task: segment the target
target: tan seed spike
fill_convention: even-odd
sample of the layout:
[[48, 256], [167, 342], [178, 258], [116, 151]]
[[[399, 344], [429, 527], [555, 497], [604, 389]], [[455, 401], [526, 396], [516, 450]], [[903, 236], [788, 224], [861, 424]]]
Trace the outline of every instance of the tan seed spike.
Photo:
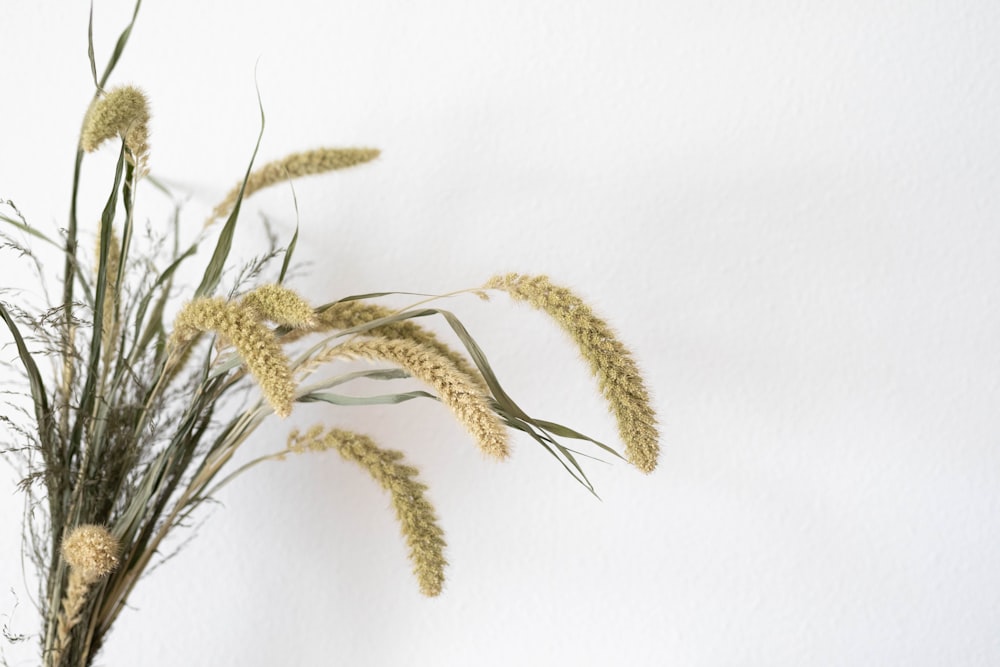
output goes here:
[[430, 385], [475, 439], [483, 452], [497, 459], [505, 459], [509, 454], [506, 430], [496, 413], [492, 410], [488, 399], [479, 386], [465, 374], [458, 370], [450, 360], [431, 347], [406, 339], [371, 338], [351, 341], [333, 349], [341, 356], [385, 360], [396, 364], [408, 371], [415, 377]]
[[62, 547], [63, 558], [70, 567], [80, 573], [85, 580], [93, 582], [105, 576], [118, 567], [119, 542], [104, 526], [86, 524], [75, 527], [63, 540]]
[[416, 480], [417, 470], [402, 463], [403, 454], [397, 451], [381, 449], [368, 437], [335, 428], [324, 434], [321, 427], [315, 426], [303, 435], [293, 431], [289, 438], [289, 450], [295, 452], [335, 450], [344, 458], [361, 466], [384, 488], [390, 492], [394, 509], [409, 547], [414, 571], [423, 595], [436, 596], [441, 592], [444, 579], [444, 569], [447, 564], [443, 554], [446, 544], [433, 507], [424, 495], [427, 487]]
[[119, 564], [120, 543], [104, 526], [85, 524], [74, 528], [66, 535], [61, 546], [62, 557], [69, 567], [69, 574], [66, 591], [62, 601], [62, 608], [57, 617], [56, 642], [53, 650], [55, 654], [52, 664], [58, 664], [61, 656], [69, 646], [71, 630], [79, 623], [90, 590], [94, 584], [115, 570]]
[[244, 296], [241, 300], [241, 305], [254, 315], [259, 320], [267, 320], [279, 325], [297, 329], [311, 329], [316, 326], [317, 320], [313, 309], [305, 300], [292, 290], [276, 284], [269, 284], [258, 287]]
[[654, 470], [657, 464], [659, 451], [659, 438], [654, 411], [642, 377], [628, 349], [620, 342], [607, 324], [593, 313], [590, 307], [568, 289], [552, 284], [546, 276], [525, 276], [514, 273], [491, 278], [484, 287], [506, 291], [514, 300], [525, 301], [550, 315], [573, 339], [598, 381], [600, 389], [617, 420], [620, 435], [624, 443], [628, 460], [641, 470], [648, 473]]
[[[487, 385], [478, 370], [466, 357], [443, 342], [432, 332], [420, 326], [411, 320], [404, 320], [369, 329], [366, 334], [391, 339], [405, 339], [430, 347], [453, 363], [457, 369], [479, 385], [484, 393], [488, 393]], [[367, 303], [359, 300], [337, 302], [319, 312], [314, 330], [319, 331], [341, 330], [351, 328], [392, 315], [395, 311], [380, 305]], [[293, 333], [282, 337], [282, 343], [293, 340], [298, 337]]]
[[119, 136], [124, 137], [127, 148], [140, 165], [144, 163], [149, 152], [148, 139], [149, 106], [145, 93], [135, 86], [122, 86], [110, 90], [93, 104], [87, 114], [81, 136], [81, 146], [84, 151], [92, 152], [109, 139]]
[[287, 417], [291, 411], [295, 388], [287, 359], [273, 333], [260, 323], [253, 312], [236, 304], [227, 303], [220, 298], [200, 298], [186, 304], [176, 318], [173, 339], [177, 344], [186, 342], [201, 332], [214, 331], [234, 346], [260, 387], [263, 395], [279, 417]]
[[[350, 167], [370, 161], [379, 156], [380, 150], [368, 148], [322, 148], [298, 153], [294, 153], [283, 158], [266, 164], [249, 174], [243, 194], [243, 200], [269, 186], [292, 179]], [[229, 215], [237, 201], [242, 183], [238, 183], [215, 208], [206, 223], [208, 225]]]

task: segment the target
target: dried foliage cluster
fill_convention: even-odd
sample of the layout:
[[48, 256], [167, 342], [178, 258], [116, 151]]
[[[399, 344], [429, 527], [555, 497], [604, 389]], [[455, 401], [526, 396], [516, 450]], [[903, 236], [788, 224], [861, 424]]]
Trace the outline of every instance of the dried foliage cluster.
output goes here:
[[[18, 356], [12, 370], [26, 380], [25, 402], [13, 397], [2, 419], [10, 436], [4, 454], [24, 472], [26, 557], [39, 570], [42, 660], [48, 667], [90, 665], [142, 574], [164, 553], [164, 540], [230, 479], [258, 463], [297, 453], [332, 450], [363, 468], [390, 493], [422, 593], [435, 596], [441, 591], [445, 565], [443, 533], [415, 468], [404, 463], [402, 453], [384, 449], [364, 435], [322, 426], [291, 434], [285, 449], [234, 468], [228, 463], [257, 426], [272, 414], [286, 417], [297, 403], [322, 402], [344, 406], [432, 399], [446, 405], [486, 455], [501, 460], [509, 455], [508, 433], [521, 432], [545, 448], [581, 483], [593, 491], [567, 440], [582, 440], [618, 457], [614, 450], [567, 427], [527, 415], [505, 392], [476, 341], [452, 312], [428, 305], [434, 298], [397, 311], [370, 301], [385, 294], [345, 296], [316, 308], [283, 284], [298, 237], [245, 268], [227, 293], [221, 286], [242, 203], [254, 192], [289, 179], [349, 167], [372, 160], [379, 152], [371, 149], [317, 149], [253, 168], [215, 210], [198, 241], [214, 238], [214, 250], [195, 287], [179, 283], [178, 277], [196, 258], [197, 243], [182, 247], [177, 219], [165, 239], [137, 239], [135, 214], [140, 183], [158, 184], [150, 175], [149, 107], [144, 93], [133, 86], [109, 88], [107, 82], [131, 33], [134, 14], [100, 79], [91, 55], [96, 95], [87, 109], [76, 156], [71, 209], [65, 231], [51, 236], [29, 224], [11, 201], [0, 212], [6, 244], [31, 258], [35, 242], [57, 247], [63, 261], [59, 298], [38, 310], [5, 297], [0, 312]], [[546, 312], [567, 331], [590, 366], [619, 425], [627, 459], [645, 473], [654, 470], [658, 453], [656, 420], [635, 362], [607, 325], [575, 295], [541, 277], [502, 275], [468, 291], [482, 295], [496, 289]], [[107, 204], [100, 213], [78, 210], [78, 188], [86, 153], [110, 144], [119, 148]], [[361, 378], [385, 382], [416, 377], [428, 389], [362, 396], [339, 393], [342, 386]], [[314, 381], [317, 370], [351, 359], [369, 359], [379, 365]], [[454, 348], [417, 323], [420, 318], [442, 318], [461, 345]], [[253, 285], [266, 263], [283, 258], [275, 281]], [[92, 233], [98, 238], [93, 260], [78, 246]], [[100, 219], [89, 230], [79, 220]]]

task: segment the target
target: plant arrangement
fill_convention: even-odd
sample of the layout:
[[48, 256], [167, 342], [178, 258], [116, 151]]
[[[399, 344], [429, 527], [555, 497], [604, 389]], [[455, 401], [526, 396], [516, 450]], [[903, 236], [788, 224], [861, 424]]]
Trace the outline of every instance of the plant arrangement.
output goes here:
[[[242, 204], [257, 191], [301, 177], [350, 167], [373, 160], [379, 151], [365, 148], [326, 148], [297, 153], [255, 169], [256, 148], [244, 178], [216, 208], [196, 242], [183, 245], [179, 211], [164, 233], [136, 229], [137, 196], [150, 186], [163, 188], [150, 173], [149, 111], [145, 93], [133, 86], [109, 87], [109, 79], [127, 43], [141, 2], [99, 77], [91, 36], [89, 53], [96, 93], [85, 113], [76, 154], [69, 217], [64, 229], [51, 235], [30, 224], [11, 200], [1, 202], [4, 245], [31, 260], [35, 243], [55, 247], [63, 261], [57, 297], [39, 307], [3, 296], [0, 312], [15, 354], [5, 386], [23, 380], [24, 392], [10, 392], [1, 419], [9, 434], [2, 453], [19, 469], [26, 504], [23, 556], [39, 573], [40, 657], [46, 667], [91, 665], [143, 573], [163, 555], [164, 541], [227, 482], [259, 463], [297, 453], [331, 450], [362, 468], [390, 494], [422, 593], [432, 596], [441, 592], [445, 565], [443, 533], [416, 469], [406, 464], [401, 452], [382, 448], [369, 437], [327, 425], [289, 434], [286, 448], [235, 467], [231, 458], [266, 418], [288, 416], [297, 403], [324, 402], [344, 407], [428, 399], [447, 406], [488, 458], [506, 459], [511, 431], [544, 447], [584, 488], [594, 490], [568, 441], [575, 440], [617, 457], [616, 450], [560, 424], [529, 416], [504, 390], [482, 350], [456, 315], [433, 304], [444, 297], [424, 296], [408, 307], [395, 309], [377, 303], [386, 293], [341, 296], [315, 307], [285, 284], [299, 234], [233, 273], [226, 269]], [[576, 294], [544, 277], [507, 274], [463, 292], [502, 292], [547, 313], [564, 329], [588, 363], [618, 425], [627, 460], [645, 473], [654, 470], [659, 452], [656, 419], [635, 361], [608, 326]], [[118, 149], [118, 157], [103, 211], [79, 209], [80, 174], [89, 152]], [[362, 396], [343, 391], [361, 378], [391, 384], [403, 378], [418, 378], [427, 389]], [[200, 245], [215, 240], [197, 285], [182, 284]], [[458, 343], [450, 344], [417, 322], [426, 318], [444, 321]], [[375, 362], [367, 369], [328, 373], [345, 359]], [[33, 263], [44, 283], [41, 262]]]

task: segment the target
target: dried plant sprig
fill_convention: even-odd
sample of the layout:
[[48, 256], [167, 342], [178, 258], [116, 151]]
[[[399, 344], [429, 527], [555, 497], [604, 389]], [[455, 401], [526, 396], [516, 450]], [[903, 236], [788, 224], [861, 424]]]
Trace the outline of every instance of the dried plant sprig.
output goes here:
[[[438, 399], [450, 407], [485, 452], [500, 458], [508, 456], [507, 429], [523, 433], [551, 453], [578, 482], [595, 492], [576, 456], [560, 439], [582, 440], [616, 455], [609, 447], [565, 426], [530, 416], [507, 394], [481, 348], [454, 313], [422, 306], [437, 296], [397, 311], [360, 302], [375, 295], [348, 296], [331, 306], [313, 310], [297, 293], [282, 287], [299, 232], [289, 242], [276, 285], [265, 285], [230, 301], [213, 297], [230, 260], [242, 199], [282, 181], [365, 163], [379, 155], [374, 149], [321, 149], [295, 154], [253, 170], [213, 213], [226, 219], [199, 283], [178, 315], [172, 332], [166, 317], [176, 303], [175, 276], [186, 272], [199, 243], [181, 248], [179, 212], [164, 238], [151, 234], [145, 247], [135, 247], [134, 229], [138, 188], [148, 159], [149, 105], [143, 92], [132, 86], [107, 90], [108, 81], [131, 34], [141, 2], [136, 0], [131, 22], [124, 28], [102, 74], [98, 75], [90, 26], [88, 51], [96, 91], [78, 142], [69, 215], [59, 243], [28, 226], [15, 207], [15, 218], [0, 214], [0, 221], [57, 247], [64, 253], [62, 297], [45, 312], [0, 301], [0, 319], [13, 339], [33, 408], [22, 411], [30, 425], [0, 420], [24, 441], [27, 556], [39, 570], [42, 659], [47, 667], [92, 665], [139, 580], [163, 553], [160, 547], [229, 481], [260, 462], [305, 449], [336, 449], [342, 457], [357, 462], [390, 491], [423, 593], [434, 596], [442, 590], [444, 538], [422, 484], [398, 452], [381, 450], [368, 438], [344, 431], [316, 429], [290, 440], [288, 450], [231, 468], [235, 454], [272, 411], [285, 417], [296, 400], [342, 406], [397, 403], [416, 398]], [[118, 136], [123, 140], [109, 197], [103, 209], [97, 263], [80, 261], [80, 196], [85, 153]], [[649, 403], [644, 391], [636, 398], [629, 359], [617, 365], [600, 356], [618, 352], [577, 333], [582, 348], [599, 351], [595, 369], [620, 421], [651, 427], [655, 446], [655, 424], [628, 402]], [[554, 286], [499, 279], [513, 293], [568, 319], [570, 332], [588, 312]], [[373, 396], [347, 396], [325, 390], [359, 379], [392, 381], [409, 377], [421, 379], [436, 391], [417, 390]], [[376, 368], [340, 375], [297, 390], [295, 380], [340, 357], [387, 360], [400, 368]], [[414, 322], [428, 316], [441, 316], [461, 342], [460, 354]], [[200, 333], [215, 332], [218, 343], [231, 345], [237, 352], [193, 362]], [[311, 332], [326, 332], [326, 338], [296, 358], [292, 369], [281, 346]], [[246, 406], [227, 398], [252, 380], [259, 384], [265, 401]], [[655, 464], [655, 453], [626, 438], [632, 460], [648, 470]], [[584, 324], [596, 330], [607, 326], [588, 315]], [[261, 131], [250, 162], [255, 161], [265, 123], [261, 104]], [[259, 259], [242, 276], [256, 281]], [[603, 377], [612, 371], [628, 377]]]
[[[478, 370], [465, 356], [442, 341], [432, 332], [411, 321], [397, 321], [370, 329], [369, 334], [385, 338], [409, 340], [433, 349], [453, 363], [458, 370], [474, 381], [486, 392], [486, 384]], [[392, 316], [395, 311], [384, 306], [364, 302], [360, 300], [350, 300], [335, 303], [319, 310], [313, 331], [326, 331], [347, 329]], [[283, 343], [293, 341], [308, 330], [292, 331], [281, 338]]]
[[94, 582], [109, 574], [117, 568], [120, 546], [118, 540], [103, 526], [85, 524], [76, 527], [67, 534], [62, 544], [62, 555], [71, 570], [80, 574], [85, 581]]
[[118, 568], [120, 545], [118, 541], [104, 526], [85, 524], [76, 527], [65, 536], [61, 549], [63, 559], [69, 567], [69, 574], [67, 586], [57, 624], [57, 639], [51, 664], [58, 665], [69, 644], [71, 632], [81, 619], [81, 614], [89, 593], [94, 584]]
[[[259, 191], [270, 186], [287, 180], [346, 168], [370, 161], [378, 157], [380, 153], [379, 149], [367, 148], [322, 148], [292, 154], [268, 163], [250, 173], [243, 190], [243, 200]], [[228, 215], [240, 197], [241, 184], [237, 184], [215, 208], [206, 223], [207, 225]]]
[[606, 322], [594, 314], [591, 308], [570, 290], [553, 284], [547, 276], [529, 276], [511, 273], [493, 277], [485, 284], [484, 288], [503, 290], [516, 300], [525, 301], [550, 315], [573, 339], [598, 381], [600, 389], [616, 418], [629, 461], [644, 472], [652, 472], [657, 464], [659, 449], [659, 436], [656, 424], [656, 416], [642, 377], [630, 352], [618, 339]]
[[497, 459], [503, 459], [509, 456], [507, 431], [497, 415], [491, 408], [489, 398], [474, 380], [459, 370], [451, 360], [433, 348], [407, 339], [370, 338], [353, 340], [333, 348], [339, 356], [383, 360], [395, 363], [435, 389], [442, 402], [446, 404], [474, 438], [483, 452]]
[[274, 284], [269, 284], [258, 287], [244, 296], [241, 300], [241, 306], [251, 312], [257, 319], [270, 321], [276, 324], [294, 329], [314, 329], [317, 323], [317, 318], [313, 309], [302, 297], [295, 292], [283, 286]]
[[109, 139], [119, 136], [124, 138], [126, 146], [137, 162], [143, 161], [149, 152], [148, 139], [149, 132], [148, 123], [150, 118], [148, 101], [144, 92], [135, 86], [121, 86], [110, 90], [94, 102], [87, 114], [81, 136], [81, 148], [87, 152], [95, 151], [99, 146]]
[[428, 596], [436, 596], [441, 592], [447, 563], [443, 553], [446, 544], [433, 507], [424, 494], [427, 487], [416, 479], [417, 469], [402, 463], [403, 453], [379, 448], [369, 437], [335, 428], [324, 433], [321, 426], [315, 426], [302, 435], [296, 430], [289, 436], [288, 449], [293, 452], [336, 450], [344, 459], [356, 463], [367, 470], [376, 481], [391, 494], [392, 503], [409, 548], [414, 571], [422, 593]]
[[[118, 296], [119, 288], [117, 281], [121, 256], [121, 242], [116, 231], [112, 229], [108, 251], [106, 272], [107, 278], [104, 293], [104, 306], [102, 314], [102, 345], [104, 370], [108, 372], [113, 361], [116, 350], [114, 343], [118, 338], [120, 328]], [[98, 265], [100, 262], [100, 226], [99, 224], [95, 252]]]
[[186, 304], [177, 315], [172, 338], [174, 345], [182, 345], [202, 332], [214, 331], [233, 345], [260, 387], [263, 395], [279, 417], [286, 417], [291, 411], [294, 392], [294, 385], [288, 362], [274, 334], [259, 322], [255, 312], [236, 303], [229, 303], [217, 297], [196, 299]]

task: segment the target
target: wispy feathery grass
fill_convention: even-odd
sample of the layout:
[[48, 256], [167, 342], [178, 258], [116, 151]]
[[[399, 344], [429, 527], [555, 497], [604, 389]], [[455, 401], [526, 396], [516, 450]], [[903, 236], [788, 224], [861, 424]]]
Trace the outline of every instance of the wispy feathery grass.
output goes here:
[[428, 596], [437, 596], [441, 591], [444, 580], [444, 570], [447, 564], [443, 552], [446, 544], [433, 507], [424, 494], [427, 487], [416, 479], [417, 469], [402, 463], [403, 453], [392, 450], [381, 449], [368, 437], [336, 428], [323, 433], [322, 426], [315, 426], [303, 434], [296, 431], [289, 435], [288, 450], [294, 452], [335, 450], [346, 460], [356, 463], [367, 470], [376, 481], [391, 494], [393, 506], [410, 550], [410, 555], [421, 592]]
[[437, 392], [442, 402], [446, 404], [474, 438], [483, 452], [497, 459], [503, 459], [510, 455], [506, 429], [490, 405], [490, 401], [475, 381], [459, 370], [451, 360], [433, 348], [407, 339], [370, 338], [353, 340], [338, 346], [334, 350], [338, 356], [390, 361], [409, 371], [413, 376], [427, 383]]
[[234, 347], [259, 385], [263, 395], [278, 416], [285, 417], [291, 412], [294, 390], [289, 364], [274, 334], [259, 322], [256, 312], [239, 304], [229, 303], [219, 298], [202, 298], [191, 301], [182, 308], [175, 321], [173, 343], [178, 346], [188, 342], [199, 333], [211, 331], [218, 333]]
[[656, 467], [659, 451], [659, 436], [656, 424], [656, 416], [642, 377], [629, 351], [605, 322], [593, 313], [592, 309], [569, 289], [555, 285], [545, 276], [528, 276], [512, 273], [493, 277], [483, 286], [487, 289], [503, 290], [516, 300], [526, 302], [550, 315], [573, 339], [598, 381], [600, 389], [616, 418], [629, 461], [644, 472], [652, 472]]
[[[247, 199], [255, 193], [272, 185], [296, 178], [347, 168], [373, 160], [379, 156], [380, 150], [371, 148], [322, 148], [313, 150], [291, 154], [283, 158], [266, 164], [250, 173], [243, 191], [243, 200]], [[237, 184], [215, 208], [206, 223], [208, 225], [228, 215], [238, 200], [242, 184]]]
[[92, 152], [109, 139], [119, 136], [123, 137], [127, 148], [137, 164], [142, 164], [149, 152], [148, 139], [149, 105], [145, 93], [135, 86], [120, 86], [112, 89], [96, 100], [88, 112], [81, 136], [81, 147], [88, 152]]

